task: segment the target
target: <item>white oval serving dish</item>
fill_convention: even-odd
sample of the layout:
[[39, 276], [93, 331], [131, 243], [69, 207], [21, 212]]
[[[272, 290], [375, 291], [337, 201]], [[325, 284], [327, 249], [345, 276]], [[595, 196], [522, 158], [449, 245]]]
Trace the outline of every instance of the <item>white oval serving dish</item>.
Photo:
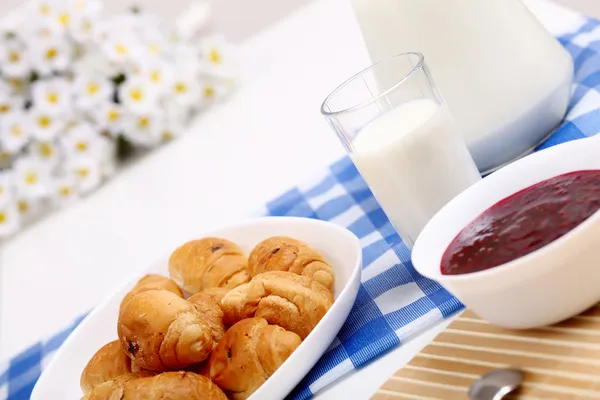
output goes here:
[[[360, 285], [362, 264], [362, 249], [358, 239], [352, 232], [331, 223], [312, 219], [285, 217], [268, 217], [251, 220], [200, 235], [196, 238], [215, 236], [226, 238], [236, 243], [249, 252], [260, 241], [268, 237], [284, 235], [304, 241], [318, 250], [333, 266], [336, 276], [334, 291], [335, 303], [315, 328], [283, 365], [252, 395], [250, 399], [282, 399], [295, 387], [310, 370], [332, 342], [345, 321], [354, 303]], [[168, 276], [168, 254], [149, 268], [145, 270], [101, 304], [83, 320], [61, 347], [38, 381], [31, 396], [31, 400], [64, 399], [78, 399], [83, 395], [79, 386], [81, 373], [88, 361], [99, 348], [108, 342], [117, 339], [117, 316], [120, 303], [125, 294], [133, 287], [139, 278], [148, 273], [157, 273]]]
[[418, 238], [412, 253], [413, 264], [419, 273], [440, 283], [476, 314], [494, 324], [509, 328], [524, 329], [553, 324], [578, 314], [600, 301], [600, 213], [595, 214], [561, 238], [534, 252], [510, 262], [488, 270], [461, 275], [442, 275], [440, 267], [443, 254], [451, 242], [466, 225], [499, 201], [538, 182], [563, 174], [580, 170], [600, 170], [600, 137], [569, 142], [538, 152], [504, 167], [466, 190], [446, 205], [431, 219]]

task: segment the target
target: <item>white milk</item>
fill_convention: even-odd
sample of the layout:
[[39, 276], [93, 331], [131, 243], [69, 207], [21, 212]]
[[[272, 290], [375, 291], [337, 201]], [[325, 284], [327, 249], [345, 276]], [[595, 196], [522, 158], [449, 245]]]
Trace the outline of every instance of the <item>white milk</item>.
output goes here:
[[359, 132], [353, 143], [354, 152], [351, 157], [393, 225], [407, 245], [411, 247], [424, 226], [437, 211], [450, 200], [466, 188], [481, 179], [477, 169], [461, 137], [456, 133], [454, 124], [446, 109], [437, 105], [433, 100], [422, 99], [408, 102], [388, 112], [372, 122]]
[[402, 52], [415, 51], [422, 52], [444, 99], [480, 170], [487, 171], [519, 157], [533, 148], [561, 122], [568, 104], [574, 64], [568, 54], [519, 0], [352, 0], [353, 5], [373, 62]]

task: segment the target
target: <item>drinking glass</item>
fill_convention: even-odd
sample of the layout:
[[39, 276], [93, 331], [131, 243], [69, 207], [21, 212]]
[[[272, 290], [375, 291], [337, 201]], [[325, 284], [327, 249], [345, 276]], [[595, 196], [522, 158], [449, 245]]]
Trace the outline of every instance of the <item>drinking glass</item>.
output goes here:
[[482, 178], [433, 81], [422, 54], [413, 52], [400, 54], [377, 63], [360, 72], [343, 83], [328, 96], [322, 106], [321, 111], [339, 138], [392, 224], [408, 247], [412, 248], [420, 232], [433, 215], [455, 196]]

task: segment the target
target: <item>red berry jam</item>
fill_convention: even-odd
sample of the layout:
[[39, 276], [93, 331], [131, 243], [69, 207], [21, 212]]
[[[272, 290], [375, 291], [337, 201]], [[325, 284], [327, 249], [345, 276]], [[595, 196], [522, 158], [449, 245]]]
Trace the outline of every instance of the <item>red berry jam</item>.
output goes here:
[[560, 238], [580, 224], [600, 209], [600, 170], [587, 170], [569, 173], [546, 180], [529, 187], [501, 201], [488, 209], [462, 230], [446, 249], [441, 262], [441, 272], [445, 275], [455, 275], [475, 272], [493, 268], [533, 252]]

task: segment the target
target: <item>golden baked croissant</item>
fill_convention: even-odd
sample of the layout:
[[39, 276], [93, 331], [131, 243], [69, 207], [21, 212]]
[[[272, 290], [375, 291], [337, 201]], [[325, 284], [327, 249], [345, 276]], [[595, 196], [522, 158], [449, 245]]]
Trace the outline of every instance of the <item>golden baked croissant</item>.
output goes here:
[[122, 350], [119, 341], [116, 340], [105, 345], [97, 351], [87, 364], [82, 373], [80, 380], [80, 385], [84, 394], [88, 393], [95, 387], [105, 382], [110, 381], [120, 376], [128, 374], [132, 372], [130, 359]]
[[118, 318], [118, 334], [122, 350], [126, 352], [133, 361], [142, 368], [158, 372], [183, 368], [206, 359], [213, 348], [213, 340], [210, 327], [193, 305], [187, 301], [168, 291], [162, 290], [154, 290], [137, 294], [125, 305]]
[[286, 271], [310, 277], [322, 284], [330, 290], [333, 290], [334, 278], [334, 273], [333, 269], [316, 250], [301, 241], [287, 237], [271, 237], [259, 243], [252, 251], [249, 257], [248, 264], [248, 268], [252, 277], [264, 272], [271, 271]]
[[311, 332], [333, 303], [333, 297], [330, 291], [314, 279], [289, 272], [277, 271], [270, 271], [255, 276], [250, 282], [231, 290], [222, 300], [221, 304], [224, 314], [226, 324], [232, 324], [245, 318], [262, 317], [272, 324], [278, 325], [297, 334], [303, 339]]
[[131, 300], [136, 294], [151, 290], [167, 290], [183, 298], [183, 295], [180, 289], [174, 281], [161, 275], [155, 274], [147, 274], [139, 280], [133, 289], [125, 295], [121, 303], [120, 310], [122, 310], [125, 303]]
[[253, 318], [243, 320], [234, 325], [228, 330], [223, 339], [214, 350], [210, 359], [210, 377], [219, 387], [225, 391], [230, 399], [237, 400], [242, 400], [247, 398], [261, 386], [284, 362], [301, 343], [300, 337], [294, 333], [274, 325], [268, 325], [267, 321], [261, 318]]
[[225, 334], [226, 328], [223, 319], [223, 312], [220, 305], [209, 295], [203, 292], [196, 294], [187, 299], [196, 309], [202, 316], [205, 321], [209, 325], [214, 342], [215, 347]]
[[241, 248], [234, 243], [225, 239], [215, 238], [207, 238], [189, 242], [175, 250], [169, 260], [169, 272], [172, 279], [188, 293], [194, 294], [206, 289], [216, 287], [233, 288], [249, 281], [249, 275], [247, 269], [247, 257]]
[[214, 300], [220, 305], [221, 303], [222, 298], [228, 293], [230, 289], [226, 288], [220, 288], [214, 287], [216, 288], [211, 288], [203, 290], [201, 293], [203, 293], [209, 296]]
[[189, 372], [167, 372], [151, 377], [139, 377], [132, 374], [105, 383], [97, 387], [81, 400], [197, 400], [227, 400], [225, 394], [208, 378]]

